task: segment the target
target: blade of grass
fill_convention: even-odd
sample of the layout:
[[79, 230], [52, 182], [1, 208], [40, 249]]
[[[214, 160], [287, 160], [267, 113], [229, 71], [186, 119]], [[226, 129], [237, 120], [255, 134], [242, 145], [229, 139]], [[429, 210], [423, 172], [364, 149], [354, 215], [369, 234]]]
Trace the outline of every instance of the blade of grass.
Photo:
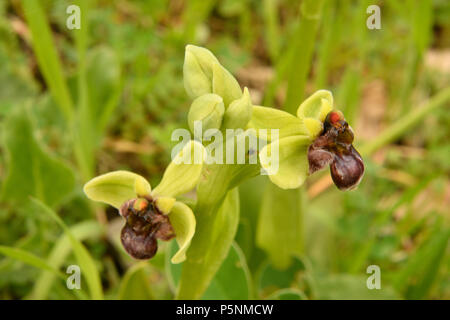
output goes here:
[[280, 43], [279, 34], [280, 36], [278, 17], [277, 8], [278, 0], [263, 0], [263, 16], [265, 21], [264, 25], [265, 27], [265, 31], [264, 33], [270, 57], [273, 63], [277, 60], [280, 50]]
[[[71, 243], [67, 235], [63, 234], [55, 244], [46, 261], [48, 265], [55, 269], [59, 269], [71, 251], [72, 250]], [[86, 220], [70, 228], [71, 232], [78, 241], [82, 241], [89, 238], [99, 238], [103, 233], [103, 228], [97, 221], [91, 220]], [[38, 278], [34, 285], [33, 289], [28, 298], [32, 299], [41, 300], [46, 299], [55, 279], [54, 274], [46, 271], [43, 271]]]
[[73, 30], [74, 38], [78, 59], [77, 72], [78, 70], [77, 81], [78, 102], [77, 111], [77, 115], [74, 132], [74, 152], [84, 180], [92, 179], [94, 167], [94, 145], [95, 137], [93, 137], [93, 120], [91, 116], [87, 84], [86, 67], [86, 52], [88, 41], [88, 30], [89, 28], [86, 17], [88, 14], [88, 3], [84, 0], [80, 0], [76, 2], [80, 7], [82, 28]]
[[55, 46], [52, 39], [51, 32], [47, 19], [41, 6], [39, 0], [23, 0], [22, 4], [24, 11], [25, 17], [29, 26], [31, 34], [33, 48], [41, 71], [53, 97], [63, 113], [68, 123], [70, 123], [73, 117], [73, 103], [67, 85], [59, 57]]
[[[22, 262], [26, 264], [37, 268], [50, 273], [53, 276], [58, 276], [61, 280], [66, 281], [66, 276], [44, 260], [37, 256], [29, 252], [22, 249], [9, 247], [5, 246], [0, 246], [0, 253], [8, 257]], [[85, 299], [85, 295], [81, 291], [75, 290], [74, 293], [79, 299]]]
[[306, 0], [301, 2], [301, 11], [300, 22], [294, 40], [294, 53], [291, 59], [287, 93], [285, 105], [285, 110], [291, 113], [294, 113], [301, 102], [303, 100], [306, 82], [311, 65], [312, 56], [314, 51], [314, 47], [323, 4], [324, 0]]
[[31, 266], [44, 270], [49, 271], [61, 278], [65, 280], [65, 276], [61, 272], [54, 268], [50, 265], [44, 260], [37, 256], [25, 250], [6, 246], [0, 245], [0, 253], [6, 256], [20, 261]]
[[99, 300], [103, 299], [103, 292], [102, 288], [99, 274], [93, 259], [87, 250], [81, 242], [76, 239], [69, 228], [65, 224], [59, 216], [50, 208], [37, 199], [33, 198], [31, 200], [33, 204], [44, 213], [50, 217], [63, 229], [65, 233], [68, 237], [70, 241], [75, 255], [84, 276], [88, 285], [90, 293], [92, 299]]
[[339, 34], [340, 18], [339, 20], [337, 16], [336, 1], [332, 0], [326, 0], [324, 4], [324, 21], [328, 22], [321, 25], [321, 31], [324, 35], [321, 41], [317, 59], [317, 68], [315, 82], [315, 89], [317, 90], [323, 88], [327, 85], [329, 66], [333, 52], [333, 46]]
[[373, 140], [365, 144], [360, 149], [362, 156], [368, 156], [378, 149], [387, 144], [394, 141], [404, 134], [412, 127], [422, 120], [426, 115], [431, 113], [436, 109], [443, 106], [450, 106], [450, 87], [445, 89], [444, 89], [430, 99], [422, 106], [411, 111], [385, 130]]
[[406, 291], [405, 294], [407, 299], [424, 299], [431, 288], [438, 273], [439, 267], [445, 256], [445, 252], [449, 242], [450, 234], [449, 230], [440, 230], [442, 227], [442, 219], [437, 221], [433, 231], [429, 239], [424, 243], [421, 246], [413, 256], [409, 258], [408, 262], [402, 270], [397, 276], [394, 282], [395, 287], [400, 291]]
[[411, 21], [412, 27], [411, 34], [410, 47], [408, 51], [408, 60], [407, 69], [405, 73], [405, 79], [400, 91], [401, 111], [403, 113], [409, 111], [411, 106], [411, 94], [417, 81], [421, 63], [426, 50], [428, 47], [432, 35], [433, 17], [433, 5], [431, 0], [414, 1], [409, 0], [407, 4], [409, 7], [411, 14]]

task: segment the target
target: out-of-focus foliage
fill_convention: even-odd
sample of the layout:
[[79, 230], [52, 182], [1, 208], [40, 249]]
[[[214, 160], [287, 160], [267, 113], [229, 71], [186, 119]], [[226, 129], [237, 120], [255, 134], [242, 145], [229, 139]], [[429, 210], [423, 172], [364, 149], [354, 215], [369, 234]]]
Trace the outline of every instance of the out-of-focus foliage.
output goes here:
[[[9, 0], [0, 2], [0, 299], [34, 298], [49, 299], [101, 298], [122, 299], [173, 299], [182, 267], [168, 263], [177, 246], [162, 244], [153, 260], [138, 263], [130, 258], [118, 243], [122, 221], [114, 208], [94, 206], [82, 193], [81, 186], [96, 174], [122, 169], [140, 173], [156, 186], [170, 160], [172, 130], [188, 127], [189, 99], [183, 85], [183, 62], [186, 43], [207, 47], [250, 93], [252, 104], [283, 108], [306, 96], [321, 88], [333, 92], [336, 107], [342, 110], [355, 132], [355, 143], [362, 147], [438, 93], [450, 89], [450, 4], [447, 0], [408, 1], [350, 1], [324, 0], [317, 23], [306, 20], [299, 0], [212, 0], [98, 1]], [[263, 175], [239, 186], [240, 209], [232, 212], [238, 229], [234, 244], [202, 298], [233, 299], [263, 298], [274, 299], [450, 299], [450, 180], [450, 105], [448, 100], [390, 143], [364, 156], [367, 171], [357, 191], [342, 193], [328, 183], [327, 174], [313, 174], [298, 193], [299, 204], [292, 193], [268, 198], [272, 187]], [[99, 278], [82, 279], [82, 291], [68, 290], [62, 276], [71, 263], [97, 270]], [[67, 6], [74, 3], [82, 6], [82, 30], [66, 29]], [[369, 30], [366, 26], [368, 4], [380, 4], [382, 30]], [[366, 289], [367, 267], [374, 264], [381, 268], [381, 290]], [[40, 17], [32, 10], [36, 2], [42, 8]], [[48, 24], [48, 39], [41, 22]], [[53, 219], [55, 212], [65, 222]]]

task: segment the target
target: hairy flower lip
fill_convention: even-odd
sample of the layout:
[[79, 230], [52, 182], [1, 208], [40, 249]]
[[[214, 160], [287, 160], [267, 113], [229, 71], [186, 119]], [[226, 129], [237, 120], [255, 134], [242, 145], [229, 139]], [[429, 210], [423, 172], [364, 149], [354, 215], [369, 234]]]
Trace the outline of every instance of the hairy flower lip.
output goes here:
[[157, 241], [152, 234], [139, 234], [133, 231], [133, 229], [126, 223], [121, 232], [121, 242], [124, 248], [128, 254], [134, 258], [139, 260], [148, 259], [152, 258], [156, 253], [158, 248]]
[[125, 224], [121, 232], [121, 241], [124, 248], [133, 258], [140, 259], [149, 259], [155, 255], [158, 248], [157, 239], [168, 241], [175, 237], [175, 233], [171, 224], [167, 216], [160, 212], [151, 197], [141, 197], [127, 201], [121, 206], [120, 211], [121, 215], [125, 218]]
[[330, 171], [334, 184], [341, 190], [350, 190], [354, 189], [359, 185], [364, 173], [364, 165], [362, 157], [353, 146], [354, 134], [352, 129], [344, 119], [342, 113], [331, 111], [327, 116], [324, 123], [324, 128], [321, 133], [308, 148], [309, 175], [322, 169], [329, 164]]

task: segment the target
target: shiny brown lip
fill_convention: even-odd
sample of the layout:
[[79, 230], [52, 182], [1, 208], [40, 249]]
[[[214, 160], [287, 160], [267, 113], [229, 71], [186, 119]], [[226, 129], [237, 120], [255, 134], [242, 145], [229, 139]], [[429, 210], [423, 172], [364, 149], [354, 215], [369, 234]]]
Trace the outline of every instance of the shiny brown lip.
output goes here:
[[167, 216], [161, 213], [154, 204], [152, 199], [146, 198], [139, 198], [128, 201], [122, 205], [120, 212], [126, 221], [121, 233], [121, 241], [124, 248], [134, 259], [151, 259], [156, 253], [158, 248], [157, 239], [167, 241], [173, 239], [175, 235], [173, 228]]
[[330, 117], [333, 111], [328, 114], [324, 124], [324, 129], [320, 136], [308, 147], [309, 175], [324, 168], [328, 165], [330, 166], [330, 171], [334, 184], [341, 190], [351, 190], [356, 188], [361, 181], [364, 173], [364, 164], [361, 156], [352, 144], [354, 135], [350, 126], [343, 119], [331, 124]]

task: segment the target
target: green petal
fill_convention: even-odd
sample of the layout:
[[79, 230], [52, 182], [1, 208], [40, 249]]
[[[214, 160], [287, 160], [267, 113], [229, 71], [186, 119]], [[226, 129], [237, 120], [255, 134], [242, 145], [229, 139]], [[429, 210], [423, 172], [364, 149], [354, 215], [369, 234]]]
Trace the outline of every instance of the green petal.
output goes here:
[[150, 184], [140, 175], [126, 171], [115, 171], [101, 175], [93, 179], [86, 183], [83, 189], [88, 198], [92, 200], [106, 203], [119, 209], [122, 204], [126, 201], [137, 197], [136, 187], [139, 193], [151, 190]]
[[[291, 136], [273, 142], [262, 149], [259, 154], [261, 165], [268, 173], [271, 181], [282, 189], [292, 189], [300, 187], [302, 185], [308, 174], [309, 165], [307, 158], [307, 148], [311, 142], [308, 137], [300, 136]], [[277, 152], [277, 149], [279, 153], [278, 168], [270, 161], [277, 161], [270, 158], [271, 152]]]
[[193, 134], [194, 132], [194, 121], [201, 121], [202, 133], [209, 129], [219, 129], [222, 123], [222, 119], [225, 111], [225, 109], [222, 97], [216, 94], [212, 94], [208, 93], [201, 96], [195, 99], [191, 105], [188, 115], [188, 124], [190, 129]]
[[172, 197], [157, 197], [155, 200], [155, 204], [157, 208], [160, 212], [164, 214], [168, 214], [172, 209], [176, 201], [176, 199]]
[[175, 264], [183, 262], [186, 258], [186, 252], [190, 245], [192, 239], [194, 235], [196, 226], [196, 222], [195, 217], [192, 211], [188, 206], [181, 202], [175, 202], [174, 206], [168, 216], [171, 224], [175, 232], [176, 236], [176, 240], [178, 244], [179, 249], [173, 257], [172, 256], [171, 262]]
[[318, 136], [323, 129], [323, 123], [317, 119], [313, 118], [304, 118], [304, 122], [309, 132], [309, 137], [313, 140]]
[[204, 158], [206, 155], [205, 149], [202, 144], [196, 141], [191, 141], [177, 154], [167, 168], [159, 185], [153, 190], [152, 194], [155, 195], [174, 197], [178, 195], [183, 194], [193, 189], [196, 185], [201, 175]]
[[[310, 134], [302, 119], [300, 119], [286, 112], [276, 109], [267, 107], [253, 106], [252, 115], [251, 119], [248, 125], [249, 128], [257, 129], [259, 136], [271, 142], [270, 133], [270, 129], [279, 129], [279, 139], [290, 136], [307, 135]], [[267, 135], [262, 131], [259, 129], [267, 129]]]
[[214, 93], [222, 97], [226, 108], [230, 105], [232, 101], [239, 99], [242, 95], [242, 92], [238, 82], [237, 81], [230, 72], [229, 72], [222, 66], [218, 62], [213, 65], [213, 71], [212, 88]]
[[331, 92], [327, 90], [318, 90], [304, 101], [299, 107], [297, 111], [297, 116], [300, 118], [313, 118], [318, 120], [322, 122], [324, 121], [327, 114], [332, 110], [333, 106], [333, 97]]
[[252, 110], [252, 104], [249, 92], [245, 86], [243, 96], [238, 99], [233, 101], [229, 106], [225, 113], [223, 124], [223, 128], [229, 129], [244, 128], [247, 124], [251, 118]]

